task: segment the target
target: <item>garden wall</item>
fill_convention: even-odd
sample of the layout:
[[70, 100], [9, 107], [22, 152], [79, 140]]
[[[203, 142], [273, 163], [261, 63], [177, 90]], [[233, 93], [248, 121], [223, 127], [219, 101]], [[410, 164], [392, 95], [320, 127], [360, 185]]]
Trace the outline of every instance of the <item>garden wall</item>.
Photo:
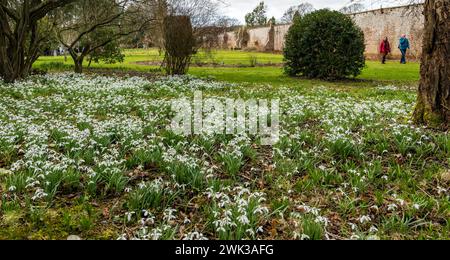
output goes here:
[[[369, 59], [378, 57], [378, 51], [379, 45], [383, 37], [388, 37], [391, 42], [393, 51], [392, 56], [396, 57], [400, 55], [398, 48], [398, 40], [402, 34], [407, 34], [411, 44], [410, 58], [418, 58], [421, 54], [424, 19], [422, 13], [423, 5], [410, 5], [405, 6], [373, 10], [349, 15], [363, 31], [365, 35], [366, 49], [366, 55]], [[282, 52], [284, 45], [284, 40], [290, 26], [289, 24], [286, 25], [279, 25], [268, 27], [251, 28], [246, 30], [247, 34], [247, 39], [243, 42], [236, 32], [228, 32], [227, 36], [223, 35], [220, 36], [224, 47], [232, 49], [237, 48], [245, 48], [256, 49], [260, 51], [267, 51]]]

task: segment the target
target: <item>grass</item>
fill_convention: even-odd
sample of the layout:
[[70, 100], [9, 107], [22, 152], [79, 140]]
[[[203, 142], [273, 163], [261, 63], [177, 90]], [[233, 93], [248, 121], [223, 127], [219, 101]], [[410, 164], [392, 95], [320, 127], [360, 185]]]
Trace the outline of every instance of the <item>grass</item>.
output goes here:
[[[74, 234], [86, 239], [264, 239], [448, 239], [450, 234], [449, 181], [442, 176], [450, 169], [450, 140], [447, 134], [412, 124], [410, 120], [415, 103], [419, 64], [412, 63], [402, 66], [392, 61], [385, 66], [371, 61], [357, 80], [329, 82], [286, 77], [279, 67], [216, 68], [192, 67], [189, 73], [204, 78], [185, 77], [146, 79], [142, 78], [71, 74], [67, 73], [36, 76], [13, 85], [0, 82], [0, 239], [62, 239]], [[204, 98], [213, 97], [222, 102], [225, 98], [239, 99], [280, 99], [282, 115], [280, 141], [273, 146], [262, 146], [257, 135], [213, 135], [181, 136], [166, 128], [174, 116], [171, 100], [184, 97], [190, 100], [201, 89]], [[135, 61], [148, 60], [156, 51], [128, 51], [125, 64], [95, 66], [114, 69], [149, 71], [151, 66], [133, 65]], [[230, 65], [248, 61], [248, 55], [279, 59], [280, 55], [220, 51], [217, 55]], [[44, 57], [39, 60], [37, 68], [59, 59]]]
[[[316, 85], [321, 83], [317, 81], [306, 80], [291, 78], [285, 75], [282, 68], [277, 66], [259, 67], [252, 66], [252, 63], [275, 64], [283, 63], [283, 56], [279, 54], [251, 52], [220, 50], [218, 51], [213, 51], [211, 55], [200, 52], [194, 60], [197, 59], [204, 63], [209, 63], [214, 62], [220, 64], [233, 65], [237, 67], [191, 67], [189, 74], [201, 77], [211, 77], [219, 80], [238, 83], [250, 82], [250, 83], [279, 85], [288, 84], [306, 84]], [[404, 83], [410, 83], [419, 80], [419, 63], [409, 63], [401, 66], [397, 61], [389, 61], [384, 65], [376, 61], [366, 61], [366, 67], [357, 79], [365, 81], [374, 81]], [[158, 68], [158, 66], [142, 65], [135, 64], [138, 62], [153, 61], [160, 62], [163, 58], [156, 49], [151, 49], [147, 50], [125, 50], [125, 63], [109, 64], [100, 63], [98, 64], [92, 64], [92, 68], [109, 69], [114, 69], [126, 71], [132, 71], [147, 72]], [[56, 70], [66, 70], [74, 63], [69, 56], [66, 63], [63, 57], [42, 57], [34, 64], [35, 68], [46, 68], [53, 63]], [[238, 67], [241, 65], [249, 67]]]

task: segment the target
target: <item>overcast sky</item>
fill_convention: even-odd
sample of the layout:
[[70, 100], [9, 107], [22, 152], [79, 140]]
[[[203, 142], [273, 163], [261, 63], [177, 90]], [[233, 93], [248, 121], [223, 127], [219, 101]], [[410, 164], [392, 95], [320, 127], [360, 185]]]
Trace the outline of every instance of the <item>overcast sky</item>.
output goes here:
[[[253, 10], [261, 0], [218, 0], [227, 4], [221, 4], [221, 11], [225, 15], [236, 18], [242, 22], [244, 22], [245, 14]], [[266, 5], [268, 5], [268, 17], [274, 16], [278, 19], [282, 17], [283, 14], [290, 6], [297, 5], [302, 2], [305, 2], [305, 0], [265, 0]], [[326, 8], [335, 9], [339, 9], [346, 5], [350, 4], [350, 0], [311, 0], [310, 3], [317, 9]], [[395, 6], [400, 5], [402, 0], [364, 0], [364, 2], [368, 8], [373, 9], [378, 9], [382, 3], [384, 7], [391, 6]]]

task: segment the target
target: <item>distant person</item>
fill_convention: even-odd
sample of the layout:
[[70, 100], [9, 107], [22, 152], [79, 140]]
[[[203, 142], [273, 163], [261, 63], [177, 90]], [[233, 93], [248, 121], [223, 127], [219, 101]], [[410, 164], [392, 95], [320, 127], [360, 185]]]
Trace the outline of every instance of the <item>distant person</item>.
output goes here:
[[390, 52], [391, 54], [391, 47], [387, 37], [381, 42], [380, 47], [380, 52], [382, 56], [382, 64], [385, 64], [386, 62], [387, 54], [388, 56]]
[[403, 34], [400, 39], [399, 48], [402, 54], [401, 63], [402, 64], [406, 64], [406, 58], [407, 50], [410, 49], [410, 45], [409, 41], [406, 36], [406, 34]]

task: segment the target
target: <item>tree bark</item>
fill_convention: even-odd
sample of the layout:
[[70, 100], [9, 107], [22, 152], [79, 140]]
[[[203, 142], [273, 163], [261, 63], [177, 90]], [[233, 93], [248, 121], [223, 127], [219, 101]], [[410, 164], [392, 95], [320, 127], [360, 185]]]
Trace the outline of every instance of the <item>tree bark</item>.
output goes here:
[[414, 115], [415, 122], [421, 124], [426, 124], [432, 127], [448, 127], [450, 120], [450, 0], [426, 0], [424, 7], [425, 23], [425, 32], [423, 42], [423, 52], [421, 62], [421, 77], [418, 95], [418, 100]]
[[52, 0], [45, 1], [39, 0], [18, 2], [14, 5], [8, 5], [8, 0], [0, 0], [0, 76], [7, 82], [12, 82], [18, 79], [26, 77], [31, 70], [32, 65], [40, 55], [42, 42], [46, 35], [40, 35], [38, 28], [38, 22], [54, 9], [61, 7], [75, 1], [76, 0], [62, 0], [56, 1]]
[[79, 74], [83, 73], [83, 65], [84, 59], [87, 54], [86, 50], [88, 49], [84, 47], [80, 54], [72, 48], [69, 48], [68, 51], [72, 58], [74, 62], [74, 72]]
[[83, 73], [83, 63], [82, 59], [79, 59], [75, 60], [75, 65], [74, 72], [77, 73], [81, 73], [79, 74]]

